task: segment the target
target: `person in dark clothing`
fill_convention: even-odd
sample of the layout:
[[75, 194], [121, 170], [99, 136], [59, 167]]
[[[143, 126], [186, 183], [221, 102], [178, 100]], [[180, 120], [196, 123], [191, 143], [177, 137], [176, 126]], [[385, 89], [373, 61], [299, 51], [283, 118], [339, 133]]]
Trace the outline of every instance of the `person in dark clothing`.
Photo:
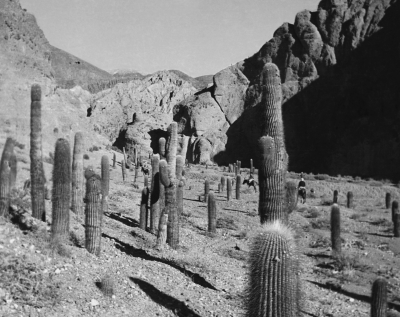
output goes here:
[[305, 203], [306, 201], [306, 185], [304, 179], [305, 178], [301, 178], [301, 179], [298, 185], [298, 194], [302, 199], [302, 203]]
[[255, 181], [253, 176], [251, 173], [248, 179], [244, 179], [243, 184], [248, 184], [249, 188], [252, 187], [254, 187], [255, 192], [257, 192], [256, 185], [256, 181]]

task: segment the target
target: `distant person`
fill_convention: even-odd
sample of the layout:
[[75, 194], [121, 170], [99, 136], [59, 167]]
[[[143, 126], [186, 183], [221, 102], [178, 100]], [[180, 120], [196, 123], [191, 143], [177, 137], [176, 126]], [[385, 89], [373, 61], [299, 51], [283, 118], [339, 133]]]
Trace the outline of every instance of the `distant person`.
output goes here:
[[302, 177], [298, 185], [298, 194], [302, 199], [302, 200], [303, 205], [306, 201], [306, 184], [303, 177]]
[[254, 187], [256, 193], [257, 191], [256, 186], [256, 182], [252, 174], [251, 173], [248, 179], [244, 179], [243, 184], [248, 184], [249, 189], [250, 187]]

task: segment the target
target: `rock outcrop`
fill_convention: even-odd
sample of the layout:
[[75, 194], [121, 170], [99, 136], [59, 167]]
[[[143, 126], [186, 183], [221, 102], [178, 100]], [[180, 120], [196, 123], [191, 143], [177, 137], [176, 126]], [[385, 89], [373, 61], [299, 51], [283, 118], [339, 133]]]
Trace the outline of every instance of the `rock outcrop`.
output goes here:
[[175, 104], [191, 96], [197, 91], [189, 82], [185, 81], [175, 74], [168, 71], [160, 71], [146, 78], [118, 84], [112, 88], [93, 95], [90, 108], [90, 120], [95, 130], [102, 134], [107, 136], [110, 142], [122, 137], [121, 144], [127, 143], [128, 147], [138, 144], [143, 147], [146, 152], [151, 151], [151, 147], [152, 138], [158, 138], [172, 121], [172, 110]]
[[[183, 116], [187, 122], [197, 121], [180, 109], [190, 106], [190, 113], [195, 115], [205, 100], [210, 100], [209, 93], [221, 108], [227, 124], [225, 135], [217, 138], [219, 152], [212, 152], [211, 159], [220, 164], [230, 163], [240, 159], [245, 166], [251, 157], [256, 159], [254, 142], [259, 136], [260, 117], [258, 108], [260, 91], [255, 80], [266, 63], [271, 62], [277, 65], [281, 75], [283, 95], [283, 114], [287, 149], [289, 156], [289, 169], [319, 173], [342, 174], [400, 179], [400, 167], [397, 163], [400, 158], [400, 138], [395, 128], [399, 119], [398, 105], [400, 101], [400, 76], [400, 45], [397, 39], [400, 28], [399, 0], [321, 0], [316, 12], [303, 11], [297, 14], [293, 24], [285, 23], [275, 31], [273, 37], [253, 56], [215, 75], [213, 87], [198, 93], [196, 97], [177, 105], [174, 119], [179, 122]], [[196, 138], [196, 130], [185, 129], [184, 134]], [[215, 123], [209, 124], [210, 130], [214, 129]], [[207, 135], [208, 131], [203, 129], [202, 136]], [[209, 140], [211, 148], [215, 145]], [[209, 147], [203, 147], [209, 152]], [[225, 76], [222, 82], [221, 75]]]

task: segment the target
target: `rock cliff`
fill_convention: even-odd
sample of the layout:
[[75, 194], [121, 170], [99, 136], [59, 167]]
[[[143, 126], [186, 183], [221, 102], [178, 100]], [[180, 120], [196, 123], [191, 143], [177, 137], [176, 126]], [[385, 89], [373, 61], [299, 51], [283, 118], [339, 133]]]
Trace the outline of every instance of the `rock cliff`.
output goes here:
[[[283, 114], [290, 170], [320, 173], [343, 174], [400, 179], [400, 166], [396, 163], [400, 158], [400, 139], [396, 127], [399, 119], [400, 81], [398, 74], [400, 67], [400, 42], [397, 37], [400, 24], [399, 0], [322, 0], [316, 12], [302, 11], [297, 14], [293, 24], [285, 23], [275, 31], [273, 38], [263, 45], [256, 54], [215, 75], [213, 86], [197, 94], [196, 100], [189, 99], [176, 106], [174, 120], [179, 122], [184, 116], [187, 122], [196, 121], [197, 108], [201, 108], [206, 100], [213, 99], [212, 103], [219, 105], [228, 127], [223, 137], [208, 138], [209, 147], [214, 148], [217, 141], [219, 151], [212, 153], [211, 159], [219, 163], [228, 163], [241, 159], [246, 166], [250, 158], [258, 159], [253, 140], [258, 138], [260, 132], [259, 109], [260, 94], [256, 79], [266, 62], [274, 62], [278, 67], [281, 75], [283, 94]], [[212, 129], [204, 131], [202, 135], [215, 135], [214, 124], [209, 124]], [[184, 133], [192, 137], [197, 137], [197, 131], [186, 129]], [[189, 105], [192, 109], [193, 118], [184, 111]]]

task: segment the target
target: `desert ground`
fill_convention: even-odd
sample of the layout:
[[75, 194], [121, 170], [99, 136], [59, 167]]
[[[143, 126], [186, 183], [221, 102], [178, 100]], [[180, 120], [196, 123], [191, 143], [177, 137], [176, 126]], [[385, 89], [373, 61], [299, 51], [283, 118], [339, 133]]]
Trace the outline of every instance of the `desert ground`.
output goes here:
[[[226, 192], [218, 192], [218, 185], [222, 176], [233, 177], [233, 173], [224, 172], [224, 167], [192, 165], [185, 168], [184, 209], [180, 219], [180, 243], [177, 251], [167, 247], [157, 251], [155, 236], [139, 228], [140, 203], [143, 175], [134, 184], [134, 171], [128, 171], [128, 178], [123, 182], [120, 164], [112, 168], [112, 150], [88, 151], [89, 159], [84, 161], [86, 167], [91, 165], [100, 175], [100, 161], [103, 154], [110, 157], [110, 183], [109, 210], [103, 217], [101, 253], [98, 257], [87, 252], [84, 246], [84, 222], [71, 212], [70, 239], [65, 245], [49, 244], [50, 216], [46, 230], [23, 230], [15, 224], [2, 220], [0, 231], [1, 316], [226, 316], [244, 316], [245, 289], [248, 278], [248, 255], [252, 239], [261, 229], [258, 213], [258, 193], [245, 185], [241, 185], [241, 199], [227, 201]], [[391, 210], [385, 208], [385, 193], [390, 192], [393, 200], [400, 199], [399, 188], [387, 181], [367, 180], [352, 177], [304, 174], [308, 190], [307, 203], [298, 202], [297, 207], [290, 215], [290, 223], [300, 257], [301, 303], [303, 316], [369, 316], [371, 284], [379, 276], [387, 277], [389, 309], [400, 310], [399, 288], [400, 280], [400, 239], [393, 237]], [[342, 255], [336, 258], [331, 257], [330, 226], [330, 213], [334, 189], [339, 191], [339, 204], [341, 213]], [[203, 200], [205, 179], [209, 179], [217, 200], [217, 235], [208, 234], [207, 204]], [[25, 180], [29, 178], [29, 164], [21, 162], [18, 168], [17, 184], [20, 194]], [[351, 190], [354, 194], [354, 208], [346, 208], [346, 193]], [[113, 293], [106, 295], [102, 282], [106, 276], [111, 281]], [[29, 193], [21, 198], [15, 198], [12, 203], [30, 206]], [[53, 164], [45, 162], [45, 171], [50, 181]], [[288, 180], [299, 181], [299, 174], [288, 173]], [[242, 178], [248, 176], [248, 169], [242, 169]], [[47, 200], [46, 210], [51, 210], [51, 201]], [[123, 158], [122, 153], [116, 153], [118, 162]], [[314, 194], [310, 197], [310, 189], [314, 189]]]

